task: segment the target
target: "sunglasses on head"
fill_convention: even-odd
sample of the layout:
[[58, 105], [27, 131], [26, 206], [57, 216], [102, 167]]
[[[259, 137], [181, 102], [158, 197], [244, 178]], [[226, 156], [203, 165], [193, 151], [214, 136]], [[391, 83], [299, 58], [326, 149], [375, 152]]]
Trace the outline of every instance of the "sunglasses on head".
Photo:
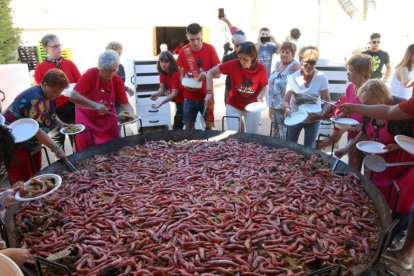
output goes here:
[[316, 62], [318, 61], [314, 60], [309, 60], [305, 61], [302, 61], [303, 65], [306, 65], [304, 66], [308, 65], [312, 65], [312, 66], [316, 65]]
[[247, 41], [249, 42], [243, 42], [239, 44], [239, 48], [244, 48], [248, 49], [254, 47], [255, 45], [251, 42]]

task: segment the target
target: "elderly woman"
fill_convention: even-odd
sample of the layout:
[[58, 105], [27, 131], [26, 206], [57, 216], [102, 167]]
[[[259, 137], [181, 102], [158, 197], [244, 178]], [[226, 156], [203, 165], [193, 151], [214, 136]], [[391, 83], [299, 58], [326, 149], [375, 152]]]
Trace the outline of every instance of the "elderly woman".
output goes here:
[[[47, 53], [47, 58], [36, 67], [34, 75], [36, 83], [41, 84], [45, 73], [51, 69], [56, 68], [62, 70], [67, 77], [70, 83], [76, 83], [80, 79], [81, 75], [75, 64], [71, 61], [62, 57], [61, 54], [61, 45], [58, 37], [54, 34], [47, 34], [41, 39], [41, 43]], [[73, 124], [75, 121], [75, 111], [74, 104], [69, 101], [68, 97], [60, 96], [56, 100], [56, 113], [64, 123]], [[62, 147], [64, 144], [65, 136], [58, 131], [55, 134], [54, 138]]]
[[286, 127], [284, 126], [282, 116], [283, 118], [283, 99], [285, 95], [287, 83], [287, 79], [288, 75], [292, 74], [300, 69], [300, 64], [294, 60], [296, 49], [296, 45], [291, 42], [284, 42], [281, 47], [280, 53], [280, 57], [281, 61], [277, 62], [275, 66], [275, 70], [271, 74], [269, 78], [269, 101], [270, 103], [269, 114], [273, 123], [277, 124], [277, 128], [273, 131], [272, 135], [277, 138], [285, 139], [286, 135]]
[[[85, 125], [89, 131], [76, 135], [76, 141], [78, 150], [82, 150], [95, 144], [101, 144], [119, 138], [118, 123], [115, 106], [115, 99], [120, 103], [121, 110], [133, 114], [133, 110], [126, 96], [124, 84], [121, 78], [116, 74], [120, 63], [118, 54], [112, 50], [108, 50], [99, 56], [98, 64], [98, 68], [92, 68], [86, 71], [76, 85], [70, 99], [78, 103], [78, 101], [85, 97], [86, 99], [85, 103], [90, 106], [96, 106], [94, 109], [85, 108], [84, 104], [76, 104], [75, 109], [76, 119], [76, 123]], [[95, 105], [102, 104], [102, 108]]]
[[[288, 76], [288, 82], [284, 99], [285, 116], [290, 116], [292, 112], [298, 111], [299, 106], [303, 104], [321, 104], [320, 97], [325, 101], [330, 102], [330, 96], [328, 90], [328, 77], [322, 72], [318, 71], [315, 67], [319, 57], [319, 51], [317, 47], [313, 46], [304, 46], [299, 53], [299, 58], [301, 65], [301, 69]], [[304, 129], [305, 133], [305, 138], [304, 145], [307, 147], [314, 147], [320, 124], [320, 120], [325, 117], [329, 113], [331, 106], [325, 104], [321, 113], [309, 113], [307, 119], [303, 122], [296, 125], [288, 126], [287, 141], [295, 142], [297, 143], [301, 130]]]
[[[226, 108], [226, 116], [239, 117], [240, 119], [244, 118], [246, 127], [246, 132], [255, 134], [258, 133], [260, 120], [260, 112], [249, 112], [244, 109], [250, 103], [263, 101], [263, 97], [268, 85], [266, 66], [258, 62], [258, 53], [255, 45], [251, 42], [242, 42], [237, 50], [238, 59], [229, 61], [218, 65], [209, 70], [207, 74], [207, 91], [212, 91], [213, 81], [213, 76], [220, 73], [229, 76], [232, 85], [227, 99]], [[227, 119], [227, 126], [229, 130], [239, 130], [238, 121], [231, 119]], [[208, 92], [204, 101], [208, 102], [211, 96]]]
[[[6, 119], [6, 123], [10, 124], [18, 119], [29, 118], [36, 120], [39, 125], [39, 129], [34, 138], [22, 143], [15, 144], [14, 152], [15, 160], [6, 160], [6, 168], [12, 183], [19, 181], [26, 181], [36, 173], [41, 167], [41, 152], [39, 151], [41, 144], [49, 148], [55, 153], [58, 158], [67, 158], [60, 147], [46, 134], [57, 126], [61, 126], [62, 123], [56, 114], [56, 110], [55, 99], [60, 96], [63, 90], [68, 86], [69, 82], [63, 71], [56, 69], [50, 69], [44, 76], [41, 84], [32, 87], [19, 94], [9, 107], [5, 111], [4, 116]], [[31, 157], [35, 167], [32, 166]]]
[[[358, 54], [353, 56], [347, 61], [346, 66], [348, 70], [347, 75], [350, 82], [346, 89], [345, 95], [340, 99], [339, 103], [362, 103], [357, 95], [360, 88], [365, 82], [369, 80], [374, 67], [374, 61], [371, 56], [364, 54]], [[348, 164], [352, 167], [360, 171], [361, 169], [363, 154], [354, 146], [347, 148], [348, 156]], [[330, 139], [323, 140], [318, 146], [319, 150], [332, 145], [332, 142], [337, 143], [345, 132], [345, 131], [335, 127], [332, 135], [333, 141]], [[354, 138], [358, 133], [357, 128], [349, 130], [347, 135], [348, 141]], [[354, 113], [346, 117], [348, 117], [356, 120], [361, 123], [363, 118], [361, 114]], [[343, 156], [344, 152], [338, 149], [335, 153], [339, 158]], [[342, 113], [336, 117], [345, 117]]]

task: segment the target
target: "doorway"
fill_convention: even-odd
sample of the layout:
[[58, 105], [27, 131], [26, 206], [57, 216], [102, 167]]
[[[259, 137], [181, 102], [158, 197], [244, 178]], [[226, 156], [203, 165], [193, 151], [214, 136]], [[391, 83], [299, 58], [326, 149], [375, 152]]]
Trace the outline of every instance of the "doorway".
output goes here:
[[154, 34], [155, 39], [153, 48], [153, 52], [156, 57], [161, 52], [160, 45], [164, 43], [166, 44], [169, 51], [173, 52], [173, 54], [178, 54], [179, 48], [188, 43], [186, 35], [186, 27], [155, 27], [155, 36]]

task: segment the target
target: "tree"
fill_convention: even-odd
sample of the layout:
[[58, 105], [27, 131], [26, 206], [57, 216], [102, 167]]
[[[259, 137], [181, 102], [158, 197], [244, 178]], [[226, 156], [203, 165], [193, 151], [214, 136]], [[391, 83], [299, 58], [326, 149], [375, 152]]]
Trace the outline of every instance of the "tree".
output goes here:
[[0, 64], [15, 63], [17, 62], [17, 51], [20, 40], [20, 29], [13, 27], [12, 9], [10, 8], [10, 4], [11, 0], [0, 0]]

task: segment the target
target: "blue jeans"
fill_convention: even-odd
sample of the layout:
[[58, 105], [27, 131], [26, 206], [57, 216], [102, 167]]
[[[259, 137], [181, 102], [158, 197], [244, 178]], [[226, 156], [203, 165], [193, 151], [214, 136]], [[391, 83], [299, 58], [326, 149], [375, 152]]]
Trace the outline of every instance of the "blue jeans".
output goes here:
[[195, 100], [186, 99], [184, 100], [183, 109], [183, 120], [185, 124], [187, 124], [194, 123], [196, 120], [198, 112], [200, 112], [200, 114], [203, 114], [204, 110], [205, 104], [204, 100], [199, 101]]
[[315, 143], [319, 129], [320, 124], [320, 120], [312, 123], [301, 123], [296, 125], [290, 126], [288, 126], [287, 133], [287, 141], [297, 143], [301, 130], [304, 129], [305, 133], [304, 145], [311, 148], [315, 148]]

